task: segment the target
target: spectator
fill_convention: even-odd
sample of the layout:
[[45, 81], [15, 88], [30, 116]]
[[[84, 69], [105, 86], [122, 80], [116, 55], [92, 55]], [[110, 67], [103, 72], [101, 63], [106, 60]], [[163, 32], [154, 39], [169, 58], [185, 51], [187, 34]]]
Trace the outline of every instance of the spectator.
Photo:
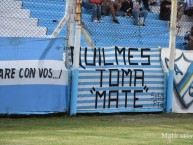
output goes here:
[[193, 50], [193, 25], [191, 28], [191, 31], [187, 31], [184, 37], [184, 39], [183, 46], [185, 50]]
[[100, 1], [97, 3], [92, 3], [88, 0], [82, 0], [82, 7], [88, 10], [92, 10], [93, 12], [92, 16], [92, 20], [90, 21], [95, 22], [102, 22], [101, 13], [101, 5]]
[[183, 14], [184, 16], [184, 1], [180, 0], [178, 1], [177, 12], [177, 20], [178, 22], [181, 18]]
[[122, 1], [124, 0], [110, 0], [113, 4], [114, 5], [115, 15], [118, 16], [119, 14], [118, 13], [120, 9], [122, 6]]
[[157, 6], [158, 5], [156, 1], [152, 0], [150, 0], [149, 3], [150, 6]]
[[132, 16], [133, 4], [132, 0], [123, 0], [122, 2], [122, 6], [120, 10], [123, 11], [123, 16], [127, 17], [131, 17]]
[[145, 26], [145, 20], [148, 14], [147, 10], [144, 10], [142, 9], [142, 5], [141, 0], [135, 0], [137, 1], [133, 1], [133, 14], [132, 12], [134, 20], [134, 25], [143, 26]]
[[193, 0], [186, 0], [184, 12], [185, 15], [190, 16], [192, 17], [193, 15]]
[[116, 17], [118, 14], [119, 9], [120, 11], [121, 5], [121, 0], [102, 0], [102, 13], [106, 14], [107, 15], [108, 15], [110, 11], [111, 14], [113, 19], [113, 22], [119, 24], [119, 22]]
[[160, 20], [169, 21], [170, 21], [171, 9], [171, 1], [169, 0], [163, 0], [160, 5], [160, 15], [159, 16]]
[[149, 0], [141, 0], [143, 1], [143, 5], [146, 11], [147, 10], [148, 12], [152, 12], [151, 11], [149, 7]]

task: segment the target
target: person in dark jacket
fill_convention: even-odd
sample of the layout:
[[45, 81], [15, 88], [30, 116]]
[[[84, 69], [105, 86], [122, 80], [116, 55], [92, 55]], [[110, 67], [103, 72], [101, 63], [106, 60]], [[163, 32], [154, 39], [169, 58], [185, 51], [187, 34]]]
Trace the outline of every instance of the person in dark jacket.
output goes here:
[[123, 0], [122, 2], [122, 6], [120, 10], [123, 11], [123, 16], [127, 17], [131, 17], [132, 16], [133, 4], [132, 0]]
[[170, 21], [171, 9], [171, 1], [169, 0], [163, 0], [160, 5], [160, 15], [159, 16], [160, 20], [169, 21]]
[[188, 16], [193, 17], [193, 0], [186, 0], [184, 10], [184, 14]]

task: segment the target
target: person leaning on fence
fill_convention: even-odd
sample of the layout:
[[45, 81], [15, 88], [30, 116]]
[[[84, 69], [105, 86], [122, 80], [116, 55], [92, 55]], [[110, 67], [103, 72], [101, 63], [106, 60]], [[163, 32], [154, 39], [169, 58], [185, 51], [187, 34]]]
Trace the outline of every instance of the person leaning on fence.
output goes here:
[[142, 7], [142, 1], [140, 0], [137, 0], [133, 1], [133, 10], [132, 14], [134, 19], [134, 25], [143, 26], [145, 26], [145, 21], [148, 14], [148, 11], [147, 10], [143, 10]]
[[191, 31], [187, 31], [184, 37], [184, 39], [183, 46], [185, 50], [193, 50], [193, 25], [191, 28]]
[[132, 0], [123, 0], [122, 2], [122, 6], [120, 10], [123, 12], [123, 16], [126, 17], [131, 17], [132, 16], [133, 4]]
[[101, 0], [82, 0], [82, 7], [88, 10], [92, 10], [93, 14], [92, 12], [92, 20], [90, 21], [95, 22], [102, 22], [101, 13]]
[[107, 14], [111, 13], [113, 20], [111, 20], [115, 23], [119, 24], [119, 22], [116, 17], [118, 14], [119, 9], [120, 11], [121, 5], [121, 1], [123, 0], [102, 0], [102, 13], [106, 15], [109, 15]]
[[184, 8], [184, 14], [188, 16], [193, 17], [193, 0], [186, 0]]
[[160, 20], [166, 21], [170, 21], [171, 9], [171, 1], [169, 0], [163, 0], [160, 5], [160, 12], [159, 16]]

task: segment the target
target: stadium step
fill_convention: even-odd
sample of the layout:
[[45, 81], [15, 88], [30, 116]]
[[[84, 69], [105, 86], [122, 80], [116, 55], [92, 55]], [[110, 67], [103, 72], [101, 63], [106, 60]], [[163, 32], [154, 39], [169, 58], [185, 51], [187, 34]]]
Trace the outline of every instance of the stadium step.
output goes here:
[[4, 10], [6, 9], [2, 10], [1, 8], [0, 13], [0, 17], [10, 17], [25, 18], [29, 18], [30, 16], [30, 10], [20, 9], [8, 9]]
[[[49, 2], [51, 4], [57, 4], [55, 3], [60, 4], [66, 4], [66, 0], [31, 0], [31, 2], [36, 3], [48, 3]], [[30, 0], [18, 0], [16, 1], [30, 2]]]
[[38, 30], [44, 32], [44, 31], [47, 32], [47, 28], [45, 27], [41, 27], [33, 26], [29, 27], [28, 25], [26, 26], [27, 25], [20, 26], [22, 25], [13, 25], [15, 26], [11, 25], [1, 25], [3, 24], [0, 25], [2, 30], [2, 28], [9, 29], [23, 29], [34, 30]]
[[50, 11], [35, 10], [31, 10], [31, 15], [30, 13], [31, 17], [32, 17], [40, 19], [45, 19], [60, 20], [65, 14], [64, 15], [65, 11], [57, 12], [59, 11], [53, 11], [51, 14]]
[[15, 27], [19, 26], [22, 27], [28, 27], [37, 26], [38, 19], [34, 18], [22, 18], [8, 17], [0, 17], [0, 26], [3, 25], [7, 25]]
[[52, 11], [56, 11], [54, 10], [59, 11], [64, 11], [65, 9], [65, 4], [61, 5], [63, 4], [58, 4], [57, 2], [52, 4], [53, 3], [46, 2], [48, 3], [39, 3], [28, 1], [29, 2], [24, 1], [23, 2], [22, 4], [24, 9], [30, 9], [31, 11], [36, 10], [46, 11], [46, 10], [51, 12]]
[[1, 0], [0, 3], [0, 8], [1, 10], [12, 9], [21, 9], [22, 7], [22, 2], [21, 1], [9, 0]]
[[32, 29], [25, 29], [9, 28], [8, 29], [6, 28], [0, 27], [0, 36], [3, 37], [41, 37], [43, 38], [50, 37], [46, 35], [46, 30], [44, 29], [38, 29], [40, 28]]
[[[145, 21], [146, 26], [160, 26], [167, 27], [168, 23], [167, 21], [163, 21], [152, 18], [153, 19], [149, 18], [151, 19], [146, 19], [146, 23]], [[121, 25], [125, 24], [126, 25], [133, 25], [133, 20], [134, 22], [133, 18], [127, 18], [119, 16], [118, 18], [117, 16], [117, 18]], [[91, 22], [91, 15], [87, 14], [83, 14], [82, 16], [83, 20], [83, 22]], [[112, 17], [110, 16], [104, 16], [102, 17], [103, 19], [103, 23], [113, 23], [112, 21]]]
[[94, 34], [101, 33], [101, 34], [105, 32], [109, 32], [109, 37], [111, 33], [112, 34], [117, 34], [117, 35], [122, 33], [123, 34], [127, 34], [127, 36], [133, 35], [142, 36], [150, 35], [151, 34], [152, 36], [160, 34], [168, 34], [169, 32], [169, 31], [168, 27], [158, 26], [153, 27], [149, 26], [138, 26], [130, 25], [118, 24], [120, 25], [114, 24], [108, 24], [108, 25], [105, 23], [99, 23], [85, 22], [84, 25], [85, 27], [88, 31], [89, 32]]
[[50, 19], [39, 19], [38, 22], [38, 26], [45, 26], [51, 28], [55, 28], [59, 23], [59, 21], [57, 21]]

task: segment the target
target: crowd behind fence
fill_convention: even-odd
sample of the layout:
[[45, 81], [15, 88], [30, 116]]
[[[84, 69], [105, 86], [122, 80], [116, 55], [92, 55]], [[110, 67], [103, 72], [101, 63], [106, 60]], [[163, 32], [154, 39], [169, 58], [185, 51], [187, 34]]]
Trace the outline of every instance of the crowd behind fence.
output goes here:
[[[139, 43], [152, 47], [168, 47], [170, 27], [171, 1], [169, 0], [161, 0], [163, 1], [155, 0], [116, 0], [115, 2], [111, 2], [111, 0], [104, 0], [99, 4], [100, 8], [98, 13], [102, 14], [98, 18], [93, 16], [93, 9], [87, 5], [87, 0], [82, 0], [82, 25], [93, 42], [97, 46], [127, 45], [138, 46]], [[65, 14], [67, 0], [0, 0], [0, 6], [1, 10], [0, 17], [0, 24], [1, 26], [0, 37], [29, 37], [50, 38]], [[186, 11], [186, 2], [179, 0], [178, 5], [176, 34], [177, 38], [177, 47], [182, 49], [183, 39], [186, 32], [190, 30], [193, 24], [193, 19], [190, 11]], [[56, 37], [67, 37], [67, 25], [64, 25], [59, 33]], [[140, 22], [135, 21], [138, 14], [135, 10], [137, 9], [136, 2], [139, 2], [142, 7], [139, 9], [141, 17], [136, 19]], [[87, 45], [86, 41], [82, 35], [81, 42], [82, 45]], [[143, 16], [142, 20], [139, 19]]]

